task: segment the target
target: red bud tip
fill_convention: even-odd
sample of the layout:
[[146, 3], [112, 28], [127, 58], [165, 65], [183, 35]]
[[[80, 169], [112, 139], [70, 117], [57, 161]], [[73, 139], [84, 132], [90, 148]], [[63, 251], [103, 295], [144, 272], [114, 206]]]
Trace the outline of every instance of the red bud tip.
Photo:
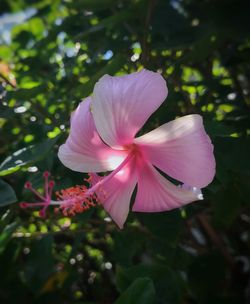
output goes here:
[[49, 183], [49, 187], [54, 187], [55, 183], [54, 181], [50, 181]]
[[50, 172], [46, 171], [43, 173], [43, 177], [47, 177], [46, 178], [50, 176]]
[[32, 183], [30, 182], [26, 182], [24, 186], [25, 189], [30, 189], [32, 187]]
[[19, 205], [20, 207], [24, 209], [28, 207], [28, 203], [25, 202], [21, 202]]
[[39, 213], [40, 217], [45, 218], [46, 216], [46, 212], [44, 210], [40, 210]]

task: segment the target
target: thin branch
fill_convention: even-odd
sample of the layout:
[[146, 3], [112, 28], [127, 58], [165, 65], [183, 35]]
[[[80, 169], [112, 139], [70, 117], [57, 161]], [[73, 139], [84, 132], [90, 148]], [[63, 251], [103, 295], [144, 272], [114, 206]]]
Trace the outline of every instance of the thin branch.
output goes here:
[[13, 88], [16, 89], [16, 85], [15, 85], [5, 76], [1, 73], [0, 74], [0, 78], [2, 78], [2, 80], [6, 82], [8, 84]]
[[151, 20], [153, 11], [155, 4], [155, 0], [149, 0], [148, 3], [147, 11], [144, 25], [143, 36], [141, 41], [142, 53], [142, 62], [145, 66], [148, 61], [149, 59], [149, 45], [147, 39], [148, 41], [148, 34]]

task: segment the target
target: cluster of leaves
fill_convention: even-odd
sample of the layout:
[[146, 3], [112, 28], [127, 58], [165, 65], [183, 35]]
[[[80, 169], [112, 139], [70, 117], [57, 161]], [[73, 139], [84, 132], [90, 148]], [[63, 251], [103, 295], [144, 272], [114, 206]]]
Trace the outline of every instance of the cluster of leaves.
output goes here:
[[[5, 304], [20, 303], [74, 303], [78, 304], [103, 303], [169, 304], [192, 303], [202, 304], [215, 303], [247, 303], [250, 298], [249, 267], [250, 232], [250, 169], [249, 165], [250, 145], [249, 135], [250, 131], [250, 59], [249, 2], [242, 0], [186, 0], [14, 0], [1, 0], [0, 9], [0, 186], [0, 302]], [[168, 81], [169, 95], [167, 100], [145, 126], [143, 131], [147, 131], [176, 117], [191, 113], [200, 113], [204, 118], [205, 126], [214, 143], [217, 166], [217, 173], [214, 181], [204, 192], [205, 201], [192, 204], [181, 210], [157, 214], [131, 214], [124, 230], [119, 231], [100, 207], [70, 218], [51, 212], [46, 219], [41, 219], [36, 211], [32, 212], [21, 210], [16, 202], [30, 199], [28, 193], [23, 188], [25, 181], [30, 180], [38, 189], [42, 184], [42, 171], [50, 170], [59, 189], [82, 183], [84, 175], [66, 169], [57, 158], [57, 148], [67, 137], [70, 113], [82, 99], [90, 94], [96, 81], [104, 74], [118, 75], [135, 71], [142, 67], [160, 71]]]

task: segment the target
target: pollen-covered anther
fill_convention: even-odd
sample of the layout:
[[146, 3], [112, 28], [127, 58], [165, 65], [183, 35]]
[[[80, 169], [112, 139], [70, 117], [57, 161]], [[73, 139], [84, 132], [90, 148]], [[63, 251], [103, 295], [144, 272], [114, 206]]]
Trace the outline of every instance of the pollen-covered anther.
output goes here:
[[91, 207], [95, 207], [98, 203], [97, 195], [95, 193], [86, 195], [86, 193], [88, 189], [83, 185], [76, 185], [78, 186], [68, 188], [57, 192], [56, 193], [57, 198], [64, 201], [56, 211], [57, 213], [60, 209], [61, 210], [64, 216], [73, 216], [78, 213], [82, 213], [86, 211]]
[[91, 174], [90, 175], [89, 173], [88, 178], [86, 178], [83, 180], [89, 184], [91, 184], [93, 180], [93, 178]]

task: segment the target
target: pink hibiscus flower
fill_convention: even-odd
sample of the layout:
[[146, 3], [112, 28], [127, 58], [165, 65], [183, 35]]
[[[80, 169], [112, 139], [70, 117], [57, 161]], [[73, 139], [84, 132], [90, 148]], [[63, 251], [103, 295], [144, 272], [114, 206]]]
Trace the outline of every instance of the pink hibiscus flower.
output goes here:
[[[140, 137], [134, 137], [153, 112], [160, 106], [167, 96], [168, 91], [165, 81], [161, 75], [147, 70], [142, 71], [123, 76], [113, 77], [105, 74], [96, 84], [92, 96], [82, 101], [72, 115], [70, 133], [66, 143], [59, 148], [58, 157], [65, 166], [75, 171], [82, 172], [90, 172], [92, 186], [89, 190], [78, 187], [77, 194], [73, 191], [61, 194], [63, 208], [84, 209], [98, 201], [105, 209], [120, 228], [122, 228], [129, 212], [131, 196], [137, 185], [137, 192], [132, 210], [138, 212], [157, 212], [170, 210], [203, 198], [200, 189], [206, 186], [212, 181], [215, 174], [215, 161], [211, 141], [204, 129], [201, 116], [195, 114], [182, 117], [167, 123]], [[181, 182], [181, 186], [176, 186], [160, 174], [156, 168], [164, 172], [169, 176]], [[108, 175], [102, 178], [94, 173], [114, 170]], [[52, 201], [52, 205], [58, 203]]]

